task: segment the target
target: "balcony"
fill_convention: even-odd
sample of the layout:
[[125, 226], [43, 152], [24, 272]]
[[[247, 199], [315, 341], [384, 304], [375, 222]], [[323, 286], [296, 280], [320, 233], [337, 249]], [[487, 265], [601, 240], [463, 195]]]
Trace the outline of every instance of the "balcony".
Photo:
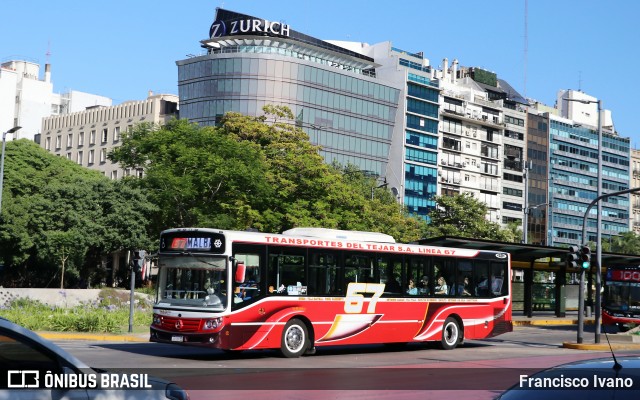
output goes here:
[[518, 171], [523, 171], [523, 166], [522, 161], [517, 161], [508, 159], [504, 159], [503, 164], [505, 170]]

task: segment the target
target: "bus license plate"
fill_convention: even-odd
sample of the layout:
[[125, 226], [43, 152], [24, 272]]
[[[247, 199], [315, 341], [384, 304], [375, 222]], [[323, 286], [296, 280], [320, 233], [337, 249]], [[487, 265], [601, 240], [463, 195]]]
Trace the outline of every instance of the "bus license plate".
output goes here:
[[181, 335], [174, 335], [171, 337], [171, 341], [176, 342], [183, 342], [183, 336]]

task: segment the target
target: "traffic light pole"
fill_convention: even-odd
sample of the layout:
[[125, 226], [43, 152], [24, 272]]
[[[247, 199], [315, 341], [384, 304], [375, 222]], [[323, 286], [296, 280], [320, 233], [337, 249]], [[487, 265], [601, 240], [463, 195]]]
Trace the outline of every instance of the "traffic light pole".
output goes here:
[[582, 266], [582, 264], [578, 267], [578, 263], [581, 258], [580, 253], [580, 247], [576, 246], [569, 246], [569, 252], [567, 255], [567, 260], [566, 264], [568, 269], [580, 268], [580, 284], [578, 300], [578, 324], [577, 343], [583, 343], [583, 330], [584, 322], [583, 324], [584, 308], [584, 278], [585, 270]]
[[[578, 323], [577, 343], [583, 343], [584, 321], [584, 300], [585, 278], [585, 270], [581, 269], [580, 277]], [[587, 234], [586, 230], [587, 224], [587, 218], [591, 208], [601, 200], [610, 197], [629, 193], [640, 192], [640, 187], [601, 195], [594, 199], [587, 207], [583, 218], [582, 241], [584, 242], [584, 246], [588, 246]], [[595, 327], [595, 342], [599, 344], [600, 336], [600, 331], [601, 309], [599, 304], [596, 304]], [[599, 295], [601, 281], [600, 277], [601, 273], [601, 259], [599, 256], [596, 263], [596, 290]], [[597, 228], [598, 237], [600, 237], [601, 226], [598, 223]], [[601, 255], [601, 243], [596, 243], [598, 250]], [[600, 297], [598, 294], [595, 299], [599, 301]]]

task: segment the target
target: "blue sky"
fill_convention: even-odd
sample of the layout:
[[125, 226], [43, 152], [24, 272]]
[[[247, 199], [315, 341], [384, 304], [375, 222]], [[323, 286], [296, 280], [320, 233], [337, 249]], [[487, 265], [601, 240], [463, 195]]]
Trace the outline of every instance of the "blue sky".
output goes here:
[[455, 1], [407, 0], [386, 1], [322, 0], [228, 0], [222, 1], [190, 0], [179, 2], [164, 0], [57, 1], [24, 0], [2, 2], [2, 39], [0, 43], [0, 60], [24, 59], [44, 64], [48, 58], [52, 65], [52, 78], [55, 93], [77, 90], [111, 97], [116, 105], [122, 101], [144, 99], [149, 91], [177, 94], [177, 68], [174, 61], [187, 58], [186, 54], [200, 54], [200, 40], [206, 39], [217, 7], [289, 24], [292, 29], [321, 39], [361, 41], [371, 44], [390, 40], [394, 46], [412, 52], [423, 52], [433, 66], [441, 66], [443, 58], [458, 59], [461, 65], [479, 67], [495, 72], [526, 96], [550, 105], [554, 104], [557, 91], [561, 89], [579, 89], [602, 100], [604, 107], [611, 110], [616, 128], [621, 135], [631, 137], [632, 148], [640, 147], [640, 130], [634, 122], [635, 103], [639, 85], [635, 73], [638, 68], [640, 54], [636, 43], [640, 36], [639, 22], [640, 2], [633, 0], [528, 0], [527, 60], [525, 69], [525, 0], [459, 0]]

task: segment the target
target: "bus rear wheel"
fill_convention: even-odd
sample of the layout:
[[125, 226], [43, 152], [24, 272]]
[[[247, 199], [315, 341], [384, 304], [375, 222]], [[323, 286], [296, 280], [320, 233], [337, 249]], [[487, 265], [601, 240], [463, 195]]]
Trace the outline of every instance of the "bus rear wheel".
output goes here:
[[284, 357], [291, 358], [297, 358], [304, 354], [310, 346], [309, 336], [306, 324], [298, 319], [293, 319], [286, 323], [282, 336], [281, 343], [281, 351]]
[[452, 317], [448, 317], [445, 321], [442, 332], [441, 345], [442, 349], [446, 350], [450, 350], [456, 348], [461, 341], [461, 337], [462, 333], [460, 326], [457, 320]]

